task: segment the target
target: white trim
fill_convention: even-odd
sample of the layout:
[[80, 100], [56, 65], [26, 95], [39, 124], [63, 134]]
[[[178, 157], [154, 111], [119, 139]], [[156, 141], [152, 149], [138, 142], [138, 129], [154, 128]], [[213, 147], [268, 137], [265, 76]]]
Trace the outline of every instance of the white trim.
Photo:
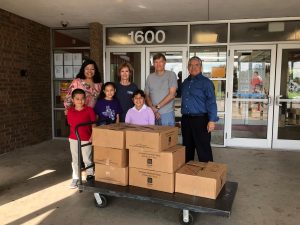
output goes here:
[[282, 140], [276, 139], [278, 140], [274, 140], [273, 147], [273, 149], [278, 150], [284, 150], [284, 151], [288, 150], [299, 151], [300, 147], [299, 149], [299, 143], [300, 141], [298, 140]]
[[295, 44], [300, 43], [300, 41], [271, 41], [267, 42], [234, 42], [228, 43], [228, 46], [240, 46], [257, 45], [264, 45], [281, 44]]
[[232, 147], [238, 147], [249, 148], [262, 149], [266, 150], [267, 149], [271, 150], [271, 149], [268, 142], [264, 139], [253, 139], [247, 138], [249, 139], [243, 138], [236, 138], [234, 139], [227, 139], [226, 142], [227, 145], [225, 146]]
[[108, 48], [119, 48], [117, 49], [122, 48], [151, 48], [149, 47], [154, 48], [163, 48], [167, 46], [168, 47], [181, 47], [186, 46], [188, 45], [184, 43], [182, 44], [174, 44], [158, 45], [141, 45], [143, 44], [139, 45], [109, 45], [105, 47]]
[[204, 43], [198, 44], [189, 44], [189, 47], [198, 47], [205, 46], [203, 47], [216, 46], [227, 46], [228, 45], [227, 42], [225, 43], [208, 43], [204, 44], [206, 43], [202, 44]]
[[[279, 122], [278, 124], [279, 118], [279, 107], [276, 103], [274, 100], [274, 109], [273, 140], [273, 148], [276, 149], [288, 149], [299, 150], [300, 142], [300, 140], [298, 140], [278, 139], [278, 130]], [[280, 93], [281, 85], [281, 80], [282, 60], [282, 53], [284, 49], [300, 49], [300, 44], [280, 44], [278, 45], [277, 56], [276, 79], [275, 87], [275, 91], [274, 98], [279, 97]]]

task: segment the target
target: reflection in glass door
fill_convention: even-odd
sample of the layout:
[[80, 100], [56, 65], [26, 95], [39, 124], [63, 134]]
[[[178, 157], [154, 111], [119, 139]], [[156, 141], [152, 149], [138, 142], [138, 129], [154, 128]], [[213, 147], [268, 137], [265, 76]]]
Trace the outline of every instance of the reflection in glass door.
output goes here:
[[144, 74], [145, 62], [144, 63], [145, 55], [145, 48], [126, 48], [128, 49], [123, 48], [121, 48], [116, 49], [107, 49], [106, 54], [106, 71], [104, 79], [105, 83], [106, 81], [119, 82], [118, 72], [118, 68], [121, 64], [125, 62], [129, 62], [133, 67], [134, 71], [133, 70], [132, 82], [133, 82], [140, 88], [144, 88], [145, 78]]
[[273, 144], [273, 148], [288, 149], [293, 149], [300, 150], [300, 81], [300, 45], [278, 45], [277, 64], [276, 84], [275, 95], [274, 123]]
[[228, 95], [229, 104], [230, 104], [227, 116], [227, 138], [226, 140], [227, 146], [241, 146], [246, 147], [269, 148], [271, 147], [272, 132], [272, 114], [273, 112], [272, 95], [274, 88], [274, 80], [275, 58], [275, 46], [271, 45], [272, 46], [235, 46], [230, 49], [230, 73]]

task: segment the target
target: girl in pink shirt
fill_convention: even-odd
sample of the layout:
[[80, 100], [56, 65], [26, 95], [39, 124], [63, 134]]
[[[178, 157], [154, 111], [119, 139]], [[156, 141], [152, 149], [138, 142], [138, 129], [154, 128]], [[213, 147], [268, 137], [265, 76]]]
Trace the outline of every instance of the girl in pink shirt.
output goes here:
[[138, 125], [154, 125], [155, 123], [155, 117], [153, 112], [151, 108], [145, 105], [145, 93], [141, 90], [137, 90], [132, 94], [132, 99], [134, 103], [134, 107], [130, 108], [127, 113], [125, 118], [125, 122], [128, 123]]

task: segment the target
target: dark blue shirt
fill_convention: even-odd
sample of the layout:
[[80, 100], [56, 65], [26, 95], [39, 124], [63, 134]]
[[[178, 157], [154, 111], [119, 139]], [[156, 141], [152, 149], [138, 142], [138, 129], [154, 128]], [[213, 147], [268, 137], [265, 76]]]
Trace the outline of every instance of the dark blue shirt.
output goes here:
[[119, 83], [117, 83], [116, 86], [116, 96], [119, 101], [120, 104], [122, 109], [122, 112], [120, 116], [120, 122], [125, 122], [125, 117], [128, 110], [133, 107], [132, 95], [134, 91], [135, 91], [139, 88], [135, 85], [137, 84], [132, 83], [129, 85], [125, 86]]
[[109, 100], [103, 99], [98, 99], [94, 108], [94, 111], [98, 117], [98, 119], [103, 120], [103, 119], [111, 121], [108, 123], [115, 123], [117, 118], [117, 115], [120, 115], [122, 112], [122, 110], [118, 100], [116, 99]]
[[200, 73], [194, 77], [190, 75], [182, 84], [181, 88], [181, 92], [182, 96], [181, 97], [182, 101], [181, 108], [181, 113], [184, 115], [195, 115], [207, 113], [210, 121], [216, 122], [219, 118], [217, 116], [217, 108], [216, 99], [215, 95], [213, 82]]

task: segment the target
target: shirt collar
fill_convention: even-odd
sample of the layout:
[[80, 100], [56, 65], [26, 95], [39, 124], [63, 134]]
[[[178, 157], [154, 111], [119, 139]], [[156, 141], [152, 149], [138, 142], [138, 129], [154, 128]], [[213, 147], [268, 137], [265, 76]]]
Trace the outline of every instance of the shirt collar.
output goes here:
[[135, 106], [133, 106], [133, 108], [134, 110], [139, 112], [143, 110], [144, 109], [146, 109], [146, 105], [144, 104], [140, 110], [137, 110]]
[[[79, 111], [74, 108], [76, 107], [74, 105], [71, 109], [73, 111], [77, 111], [75, 112]], [[85, 105], [84, 105], [82, 110], [79, 110], [82, 111], [86, 110], [87, 106]]]
[[201, 71], [200, 73], [193, 77], [194, 76], [189, 75], [188, 79], [190, 80], [195, 79], [201, 78], [199, 77], [203, 74], [202, 73]]

